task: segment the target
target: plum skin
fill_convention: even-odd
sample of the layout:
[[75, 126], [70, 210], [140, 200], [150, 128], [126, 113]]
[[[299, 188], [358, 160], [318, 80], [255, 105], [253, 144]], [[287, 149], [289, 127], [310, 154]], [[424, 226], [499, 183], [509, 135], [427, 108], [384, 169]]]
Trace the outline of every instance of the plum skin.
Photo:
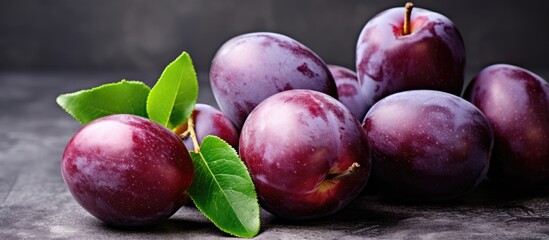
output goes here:
[[441, 14], [420, 8], [414, 7], [411, 14], [410, 22], [412, 31], [408, 36], [402, 33], [405, 11], [405, 7], [399, 7], [386, 10], [373, 17], [363, 28], [357, 41], [356, 54], [356, 71], [364, 97], [372, 104], [391, 94], [402, 91], [418, 89], [427, 89], [444, 91], [460, 97], [464, 82], [464, 73], [466, 57], [465, 48], [461, 34], [451, 20]]
[[528, 191], [535, 190], [541, 190], [549, 186], [549, 84], [539, 76], [523, 68], [506, 64], [494, 64], [480, 71], [473, 79], [464, 93], [464, 97], [478, 107], [487, 117], [493, 128], [495, 140], [492, 162], [487, 176], [492, 180], [509, 189]]
[[256, 32], [237, 36], [224, 43], [219, 49], [213, 59], [210, 70], [210, 80], [214, 96], [220, 108], [239, 130], [241, 128], [247, 116], [261, 101], [274, 94], [282, 91], [294, 89], [309, 89], [323, 92], [337, 98], [337, 88], [332, 76], [323, 60], [306, 46], [289, 37], [280, 34], [267, 32]]
[[379, 183], [386, 192], [395, 197], [408, 200], [419, 201], [431, 201], [452, 199], [458, 197], [472, 189], [484, 179], [488, 170], [491, 151], [493, 144], [493, 135], [489, 123], [485, 117], [478, 109], [468, 102], [456, 96], [443, 92], [431, 90], [411, 90], [390, 95], [376, 103], [366, 115], [363, 124], [372, 153], [372, 178]]
[[188, 152], [181, 140], [174, 134], [162, 126], [147, 119], [132, 115], [119, 114], [100, 118], [89, 123], [79, 130], [71, 139], [65, 149], [61, 163], [62, 176], [72, 195], [81, 206], [97, 218], [111, 225], [124, 226], [136, 226], [154, 224], [168, 218], [180, 208], [186, 199], [184, 193], [191, 183], [194, 175], [194, 169]]
[[[366, 137], [357, 119], [337, 100], [325, 94], [309, 90], [290, 90], [273, 95], [260, 104], [250, 115], [243, 126], [240, 139], [240, 154], [249, 171], [256, 188], [261, 206], [273, 214], [284, 219], [299, 220], [317, 218], [332, 214], [345, 206], [360, 193], [368, 180], [371, 162]], [[346, 170], [355, 162], [361, 165], [353, 175], [338, 179], [329, 179], [328, 175], [340, 173]]]
[[[197, 103], [193, 111], [192, 116], [194, 124], [194, 130], [195, 130], [198, 143], [201, 144], [204, 138], [209, 135], [217, 136], [231, 145], [234, 149], [238, 149], [239, 132], [229, 119], [220, 111], [209, 105]], [[188, 150], [194, 150], [192, 139], [188, 135], [183, 141]], [[175, 130], [175, 134], [179, 135], [186, 131], [188, 127], [187, 123], [184, 123]]]
[[363, 96], [357, 77], [356, 73], [349, 69], [341, 66], [328, 64], [328, 67], [334, 78], [337, 88], [339, 101], [343, 103], [353, 114], [360, 121], [362, 121], [367, 111], [371, 106], [366, 100]]

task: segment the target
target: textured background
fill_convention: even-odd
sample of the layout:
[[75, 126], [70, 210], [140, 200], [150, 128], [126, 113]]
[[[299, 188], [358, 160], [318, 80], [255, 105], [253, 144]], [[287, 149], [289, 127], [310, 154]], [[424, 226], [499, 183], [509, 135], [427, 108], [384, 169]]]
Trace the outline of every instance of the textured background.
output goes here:
[[[112, 70], [159, 71], [183, 50], [190, 52], [199, 71], [208, 71], [212, 57], [221, 44], [230, 38], [239, 34], [255, 31], [271, 31], [286, 34], [301, 42], [312, 49], [327, 62], [354, 68], [356, 38], [366, 21], [382, 10], [396, 6], [403, 6], [406, 1], [340, 0], [234, 0], [230, 1], [198, 0], [159, 0], [155, 1], [135, 0], [97, 0], [93, 1], [57, 0], [46, 1], [36, 0], [0, 0], [0, 70], [19, 71], [35, 70], [40, 71], [108, 71]], [[443, 13], [457, 24], [464, 38], [467, 51], [467, 72], [476, 72], [486, 65], [497, 62], [513, 63], [534, 70], [548, 67], [546, 58], [549, 54], [549, 16], [548, 12], [549, 2], [536, 0], [510, 1], [487, 0], [481, 1], [453, 1], [417, 0], [414, 5]]]

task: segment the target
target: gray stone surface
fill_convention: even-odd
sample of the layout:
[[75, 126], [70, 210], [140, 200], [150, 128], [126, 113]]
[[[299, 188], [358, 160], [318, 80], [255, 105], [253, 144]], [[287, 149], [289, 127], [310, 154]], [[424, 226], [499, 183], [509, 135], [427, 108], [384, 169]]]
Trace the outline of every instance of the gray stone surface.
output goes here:
[[[80, 125], [55, 104], [55, 97], [59, 94], [74, 91], [125, 78], [144, 80], [151, 86], [159, 73], [115, 73], [103, 74], [81, 73], [0, 73], [0, 239], [218, 239], [231, 237], [218, 230], [194, 208], [184, 207], [166, 222], [154, 227], [130, 230], [109, 227], [93, 217], [77, 204], [64, 185], [59, 168], [62, 152], [69, 139]], [[414, 204], [394, 201], [373, 193], [360, 196], [340, 213], [324, 219], [295, 223], [281, 221], [266, 212], [262, 212], [262, 229], [257, 239], [501, 239], [549, 239], [549, 196], [519, 196], [496, 190], [485, 184], [462, 198], [451, 202]], [[200, 102], [214, 103], [205, 74], [200, 74], [201, 83]], [[546, 71], [542, 76], [549, 77]]]

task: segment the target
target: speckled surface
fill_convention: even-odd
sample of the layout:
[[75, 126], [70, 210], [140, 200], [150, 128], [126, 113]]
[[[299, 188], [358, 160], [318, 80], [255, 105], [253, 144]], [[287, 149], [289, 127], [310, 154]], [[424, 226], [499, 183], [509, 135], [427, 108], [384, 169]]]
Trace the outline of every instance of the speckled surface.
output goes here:
[[[0, 239], [208, 239], [231, 238], [220, 231], [195, 209], [191, 207], [184, 207], [163, 224], [148, 228], [127, 230], [109, 227], [93, 217], [77, 204], [68, 191], [61, 177], [59, 166], [62, 152], [69, 139], [81, 126], [55, 104], [55, 98], [58, 94], [70, 92], [123, 78], [145, 80], [150, 86], [154, 83], [157, 74], [121, 73], [98, 74], [84, 73], [0, 73], [0, 166]], [[257, 239], [501, 239], [549, 239], [549, 198], [548, 194], [535, 196], [519, 196], [491, 189], [487, 183], [457, 201], [434, 204], [418, 204], [395, 202], [373, 193], [360, 196], [341, 212], [328, 218], [291, 224], [280, 220], [262, 211], [262, 229]], [[205, 75], [200, 75], [201, 82], [200, 102], [215, 104]], [[540, 74], [546, 78], [549, 74]]]

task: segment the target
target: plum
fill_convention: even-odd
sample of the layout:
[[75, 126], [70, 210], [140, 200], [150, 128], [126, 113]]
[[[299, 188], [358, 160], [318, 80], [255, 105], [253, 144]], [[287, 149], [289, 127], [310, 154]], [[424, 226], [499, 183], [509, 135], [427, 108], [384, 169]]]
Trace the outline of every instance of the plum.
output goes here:
[[362, 121], [367, 111], [373, 104], [373, 102], [367, 102], [363, 96], [359, 85], [356, 73], [349, 69], [341, 66], [333, 65], [327, 65], [334, 78], [337, 87], [339, 100], [341, 102], [352, 112], [359, 121]]
[[347, 108], [338, 101], [328, 95], [313, 90], [291, 90], [276, 94], [266, 99], [253, 110], [243, 126], [239, 145], [241, 157], [248, 168], [256, 188], [260, 204], [268, 211], [281, 218], [295, 220], [316, 218], [328, 215], [340, 210], [359, 194], [368, 180], [371, 162], [366, 137], [358, 121]]
[[420, 8], [414, 8], [410, 2], [404, 7], [391, 8], [380, 13], [367, 22], [359, 36], [356, 49], [356, 69], [359, 81], [364, 97], [369, 101], [374, 103], [391, 94], [402, 91], [418, 89], [427, 89], [443, 91], [460, 96], [464, 82], [464, 71], [466, 59], [466, 52], [462, 37], [457, 27], [451, 20], [439, 13]]
[[474, 106], [468, 102], [454, 95], [434, 90], [412, 90], [393, 94], [377, 102], [369, 111], [364, 119], [363, 128], [366, 133], [372, 156], [372, 178], [389, 194], [398, 198], [416, 201], [432, 201], [449, 199], [457, 197], [472, 189], [485, 178], [489, 165], [489, 159], [493, 143], [493, 135], [489, 123], [483, 114]]
[[523, 68], [506, 64], [495, 64], [487, 67], [478, 73], [467, 88], [464, 97], [478, 107], [487, 117], [493, 128], [495, 138], [495, 142], [491, 166], [488, 174], [489, 178], [508, 188], [530, 191], [541, 190], [549, 186], [549, 84], [537, 75]]
[[291, 38], [280, 34], [265, 32], [257, 32], [242, 35], [232, 38], [220, 47], [213, 59], [210, 71], [210, 80], [214, 96], [222, 112], [240, 129], [249, 113], [262, 101], [273, 94], [286, 90], [297, 89], [310, 89], [326, 93], [337, 98], [337, 89], [332, 76], [323, 60], [307, 47]]
[[[197, 139], [198, 143], [201, 144], [203, 138], [209, 135], [213, 135], [222, 139], [232, 146], [233, 148], [238, 149], [239, 133], [235, 126], [232, 123], [223, 113], [210, 105], [197, 103], [193, 111], [192, 116]], [[182, 139], [188, 150], [194, 150], [194, 147], [191, 138], [188, 136]], [[175, 134], [179, 135], [185, 132], [188, 128], [187, 122], [175, 129]]]
[[194, 169], [188, 151], [178, 136], [162, 126], [147, 119], [132, 115], [120, 114], [100, 118], [89, 123], [79, 130], [71, 139], [65, 149], [62, 159], [61, 166], [62, 176], [72, 195], [81, 206], [97, 218], [109, 224], [121, 226], [137, 226], [157, 223], [169, 217], [179, 209], [185, 202], [186, 197], [185, 192], [190, 185], [194, 175]]

